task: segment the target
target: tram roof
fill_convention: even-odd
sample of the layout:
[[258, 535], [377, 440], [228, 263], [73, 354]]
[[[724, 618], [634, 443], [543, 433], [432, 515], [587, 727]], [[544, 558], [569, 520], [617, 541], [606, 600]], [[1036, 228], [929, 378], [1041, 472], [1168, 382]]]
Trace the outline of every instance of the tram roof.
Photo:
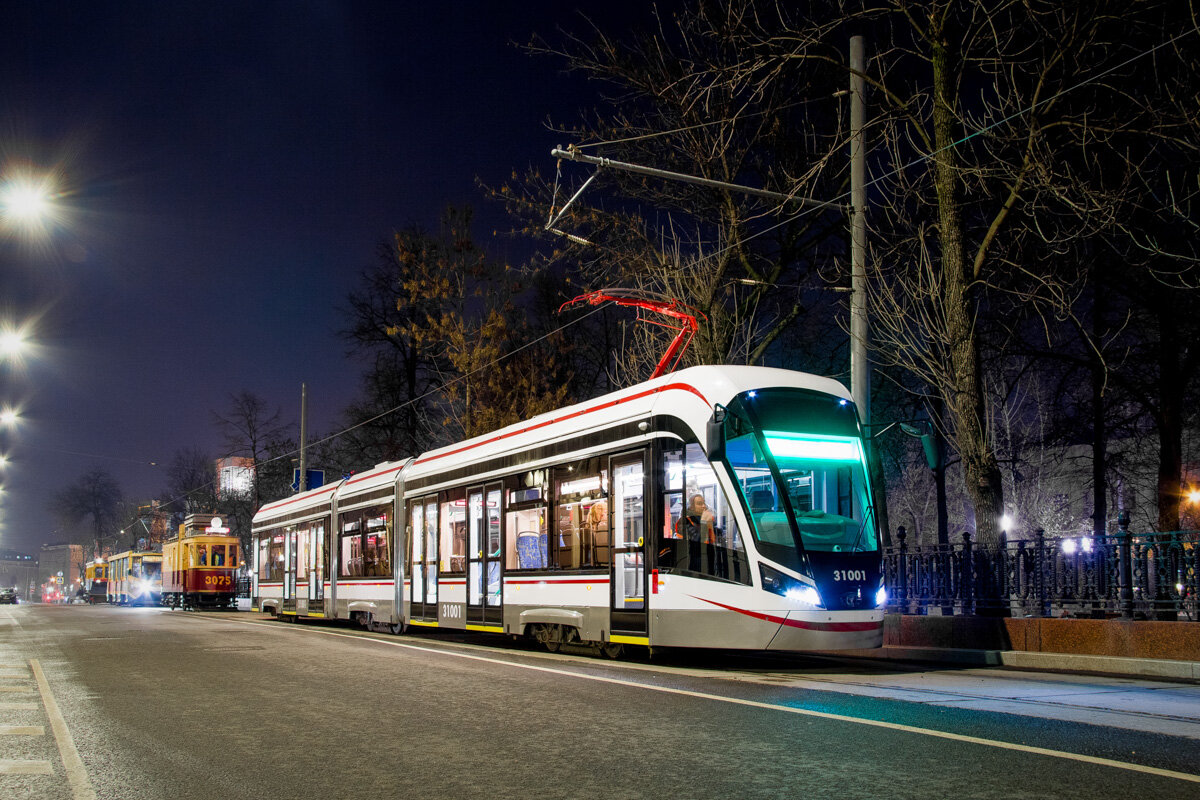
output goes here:
[[653, 414], [659, 402], [669, 402], [671, 414], [687, 419], [698, 431], [711, 414], [714, 403], [725, 404], [742, 391], [780, 387], [807, 389], [850, 400], [850, 393], [842, 384], [831, 378], [776, 368], [745, 366], [698, 366], [676, 372], [531, 418], [486, 434], [423, 453], [414, 459], [381, 463], [369, 470], [329, 484], [264, 505], [255, 516], [256, 521], [300, 511], [315, 504], [329, 502], [336, 492], [340, 503], [393, 482], [402, 470], [406, 478], [439, 472], [452, 462], [466, 463], [507, 451]]
[[477, 437], [421, 454], [405, 472], [406, 479], [441, 471], [457, 456], [460, 462], [470, 462], [503, 452], [649, 415], [655, 412], [659, 403], [669, 402], [672, 415], [684, 418], [700, 431], [711, 414], [714, 403], [729, 403], [735, 395], [747, 390], [784, 387], [807, 389], [850, 400], [850, 393], [842, 384], [831, 378], [776, 368], [745, 366], [697, 366], [669, 374], [573, 405], [561, 408]]

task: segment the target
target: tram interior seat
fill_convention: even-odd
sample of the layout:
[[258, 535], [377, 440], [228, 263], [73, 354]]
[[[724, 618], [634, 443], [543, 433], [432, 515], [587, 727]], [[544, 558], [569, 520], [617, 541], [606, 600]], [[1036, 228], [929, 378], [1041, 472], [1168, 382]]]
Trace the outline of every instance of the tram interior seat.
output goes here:
[[774, 495], [770, 490], [764, 489], [759, 489], [751, 492], [750, 499], [750, 504], [752, 513], [757, 514], [774, 511]]
[[540, 534], [534, 531], [523, 531], [518, 533], [516, 540], [516, 545], [518, 561], [518, 567], [524, 569], [544, 569], [547, 565], [547, 539], [546, 534]]
[[559, 537], [557, 557], [557, 566], [562, 569], [577, 569], [580, 565], [582, 544], [581, 539], [581, 530], [576, 527], [565, 527], [559, 530]]
[[610, 543], [608, 526], [599, 526], [591, 532], [593, 553], [593, 564], [598, 565], [607, 565], [610, 560]]

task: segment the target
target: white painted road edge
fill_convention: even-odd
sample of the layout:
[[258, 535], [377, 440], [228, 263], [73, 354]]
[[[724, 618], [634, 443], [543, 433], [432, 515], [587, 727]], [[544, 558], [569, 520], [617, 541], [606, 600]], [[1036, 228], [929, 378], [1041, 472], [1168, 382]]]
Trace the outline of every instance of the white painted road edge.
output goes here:
[[935, 730], [884, 721], [854, 717], [670, 687], [655, 686], [617, 678], [584, 674], [562, 669], [519, 663], [497, 658], [453, 651], [315, 628], [291, 627], [285, 629], [276, 627], [273, 623], [229, 620], [237, 624], [308, 633], [373, 642], [388, 646], [574, 678], [696, 698], [886, 729], [1008, 750], [1092, 764], [1200, 784], [1200, 775], [1174, 771], [1128, 762]]
[[90, 783], [86, 769], [79, 755], [65, 721], [50, 690], [47, 680], [38, 660], [31, 658], [30, 663], [49, 719], [66, 772], [74, 800], [96, 800], [96, 795]]

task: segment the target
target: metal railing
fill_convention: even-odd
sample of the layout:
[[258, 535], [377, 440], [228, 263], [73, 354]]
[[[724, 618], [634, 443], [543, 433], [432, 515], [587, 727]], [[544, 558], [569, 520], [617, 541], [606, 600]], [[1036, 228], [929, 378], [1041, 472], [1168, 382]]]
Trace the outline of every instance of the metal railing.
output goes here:
[[950, 614], [965, 615], [1149, 619], [1197, 621], [1200, 531], [1134, 534], [1129, 532], [1127, 521], [1123, 516], [1117, 533], [1101, 537], [1049, 538], [1039, 529], [1030, 540], [1003, 541], [991, 548], [973, 542], [969, 533], [964, 533], [959, 544], [908, 547], [903, 526], [896, 533], [898, 545], [885, 551], [884, 568], [889, 597], [888, 611], [912, 614]]

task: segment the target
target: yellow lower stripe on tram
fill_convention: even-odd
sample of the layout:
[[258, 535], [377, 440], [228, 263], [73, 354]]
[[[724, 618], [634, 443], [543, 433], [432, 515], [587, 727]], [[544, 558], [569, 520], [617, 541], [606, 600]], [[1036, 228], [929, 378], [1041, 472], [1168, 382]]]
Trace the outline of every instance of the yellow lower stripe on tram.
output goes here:
[[482, 625], [474, 624], [467, 624], [466, 629], [470, 631], [504, 633], [504, 630], [503, 626]]
[[307, 612], [306, 616], [317, 618], [323, 618], [327, 615], [321, 612]]
[[429, 627], [438, 627], [438, 623], [434, 621], [410, 620], [408, 624], [413, 625]]
[[612, 643], [641, 645], [649, 646], [649, 641], [647, 637], [616, 635], [610, 635], [609, 640]]
[[281, 613], [284, 615], [298, 616], [298, 612], [294, 611], [282, 611]]

